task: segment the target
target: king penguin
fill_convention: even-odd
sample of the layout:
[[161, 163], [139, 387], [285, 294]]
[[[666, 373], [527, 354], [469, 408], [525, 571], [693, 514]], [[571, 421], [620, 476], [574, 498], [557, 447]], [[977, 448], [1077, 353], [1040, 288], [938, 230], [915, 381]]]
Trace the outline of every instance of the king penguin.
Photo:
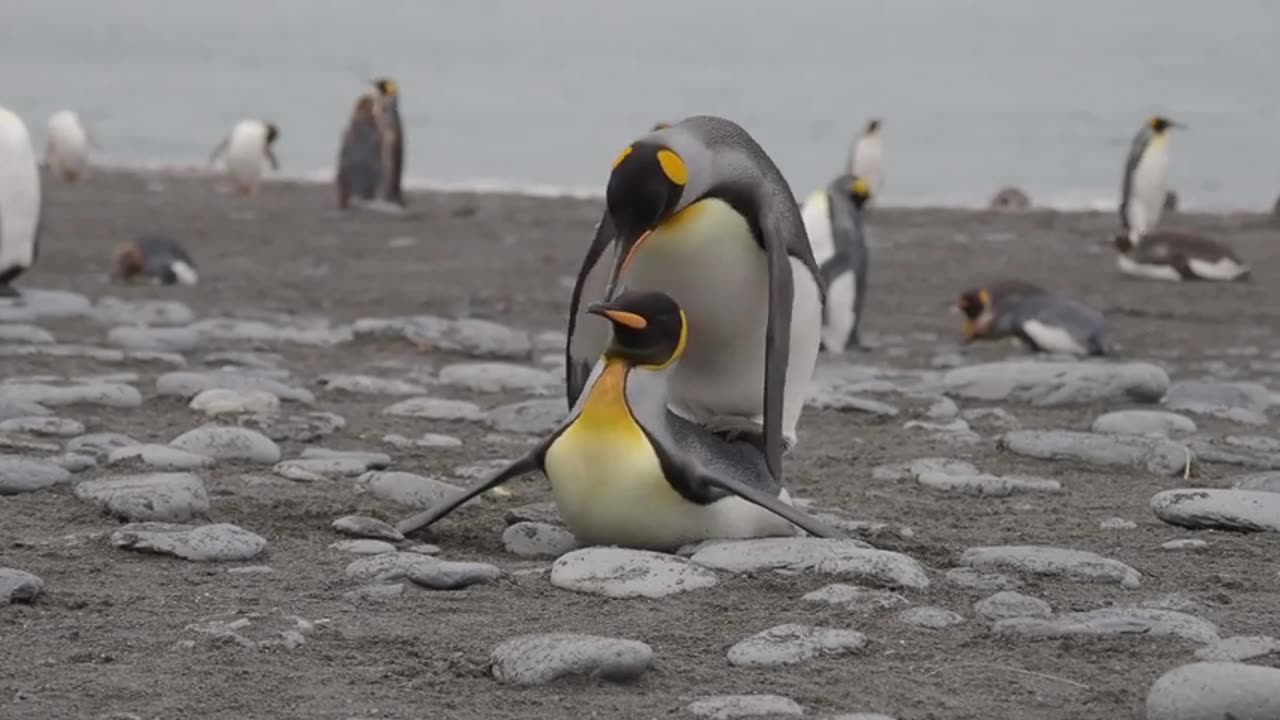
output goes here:
[[986, 287], [968, 290], [961, 294], [957, 304], [965, 316], [964, 333], [966, 342], [982, 339], [993, 340], [1015, 337], [1033, 352], [1060, 353], [1081, 356], [1098, 356], [1110, 353], [1105, 317], [1100, 312], [1074, 299], [1019, 280], [1006, 280], [993, 283]]
[[405, 205], [402, 188], [402, 180], [405, 149], [405, 140], [399, 107], [400, 93], [398, 83], [388, 78], [379, 78], [373, 82], [379, 94], [381, 108], [389, 133], [387, 140], [385, 185], [380, 196], [389, 202], [402, 207]]
[[61, 110], [51, 115], [48, 121], [48, 139], [45, 152], [45, 159], [54, 175], [73, 184], [82, 178], [87, 168], [89, 155], [92, 142], [89, 132], [82, 122], [78, 114], [70, 110]]
[[339, 154], [337, 175], [338, 207], [345, 210], [353, 199], [362, 204], [384, 202], [403, 208], [405, 204], [402, 188], [404, 141], [398, 106], [399, 87], [393, 80], [384, 78], [373, 81], [373, 90], [361, 95], [358, 99], [343, 133]]
[[795, 535], [795, 525], [818, 537], [840, 537], [837, 531], [792, 505], [788, 491], [771, 473], [759, 448], [751, 442], [726, 440], [671, 412], [667, 406], [668, 391], [691, 339], [691, 325], [681, 307], [667, 294], [656, 292], [625, 292], [610, 302], [593, 304], [586, 309], [612, 326], [611, 339], [583, 387], [567, 419], [524, 457], [455, 497], [396, 525], [403, 534], [433, 523], [476, 496], [517, 476], [540, 470], [549, 478], [558, 512], [577, 539], [584, 545], [611, 545], [668, 552], [698, 540]]
[[807, 198], [801, 210], [806, 232], [827, 291], [822, 312], [821, 346], [829, 353], [842, 353], [847, 350], [862, 347], [860, 332], [869, 266], [869, 255], [864, 232], [863, 209], [870, 196], [869, 184], [861, 178], [845, 174], [836, 178], [823, 190], [816, 191]]
[[1140, 242], [1142, 236], [1156, 227], [1165, 205], [1167, 189], [1166, 184], [1170, 157], [1169, 140], [1169, 130], [1186, 127], [1163, 116], [1154, 116], [1138, 132], [1133, 140], [1125, 165], [1119, 212], [1123, 228], [1135, 244]]
[[848, 166], [848, 174], [861, 178], [868, 183], [871, 197], [878, 197], [883, 193], [884, 175], [884, 157], [883, 136], [881, 131], [882, 121], [878, 118], [873, 118], [868, 122], [860, 136], [859, 135], [851, 147]]
[[193, 261], [184, 248], [175, 240], [164, 234], [149, 234], [122, 245], [117, 251], [114, 258], [114, 277], [122, 281], [130, 282], [139, 277], [146, 277], [159, 284], [170, 285], [174, 284], [193, 285], [198, 284], [198, 275]]
[[13, 297], [19, 295], [11, 283], [36, 261], [42, 225], [42, 202], [39, 170], [31, 138], [25, 122], [17, 115], [6, 108], [0, 106], [0, 297]]
[[1218, 281], [1249, 281], [1252, 271], [1229, 247], [1208, 237], [1176, 230], [1160, 230], [1143, 235], [1141, 242], [1134, 243], [1128, 235], [1118, 234], [1114, 238], [1117, 266], [1121, 273], [1133, 277], [1174, 281], [1195, 280]]
[[259, 190], [262, 176], [264, 158], [274, 171], [280, 168], [273, 151], [273, 145], [279, 136], [279, 129], [274, 123], [249, 118], [236, 124], [229, 135], [216, 146], [210, 155], [209, 162], [213, 163], [224, 153], [227, 171], [237, 191], [243, 195], [250, 196], [256, 195]]
[[[770, 471], [780, 480], [782, 453], [797, 443], [796, 429], [817, 361], [824, 292], [794, 194], [774, 162], [742, 127], [722, 117], [694, 116], [645, 135], [624, 148], [614, 161], [606, 189], [606, 209], [582, 264], [571, 296], [566, 345], [567, 402], [573, 407], [608, 339], [608, 322], [583, 314], [583, 301], [608, 300], [621, 289], [662, 291], [671, 295], [687, 314], [692, 339], [671, 378], [670, 408], [678, 414], [713, 431], [754, 436], [762, 443]], [[606, 250], [613, 250], [609, 262], [601, 262]]]

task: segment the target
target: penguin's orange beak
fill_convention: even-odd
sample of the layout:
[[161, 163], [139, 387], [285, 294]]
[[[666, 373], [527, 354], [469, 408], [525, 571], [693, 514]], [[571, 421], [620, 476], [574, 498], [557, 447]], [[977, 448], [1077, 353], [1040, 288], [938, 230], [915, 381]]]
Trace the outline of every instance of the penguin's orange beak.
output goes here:
[[647, 319], [639, 314], [621, 310], [604, 303], [597, 303], [587, 307], [587, 312], [601, 316], [619, 325], [636, 330], [644, 330], [647, 326]]

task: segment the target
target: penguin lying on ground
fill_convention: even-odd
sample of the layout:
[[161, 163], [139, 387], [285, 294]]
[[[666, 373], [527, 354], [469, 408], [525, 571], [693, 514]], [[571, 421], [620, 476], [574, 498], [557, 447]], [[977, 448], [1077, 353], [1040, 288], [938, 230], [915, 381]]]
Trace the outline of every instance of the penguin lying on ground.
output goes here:
[[1169, 163], [1169, 129], [1186, 127], [1163, 116], [1154, 116], [1138, 132], [1133, 139], [1125, 165], [1119, 210], [1122, 227], [1133, 241], [1156, 228], [1167, 199], [1167, 179]]
[[860, 177], [846, 174], [835, 178], [824, 190], [816, 191], [807, 198], [801, 209], [807, 235], [826, 290], [823, 312], [821, 337], [823, 349], [831, 353], [841, 353], [849, 349], [862, 347], [860, 331], [867, 284], [869, 261], [862, 214], [870, 194], [868, 183]]
[[965, 316], [964, 333], [966, 342], [982, 339], [993, 340], [1016, 336], [1032, 351], [1096, 356], [1110, 353], [1105, 319], [1100, 312], [1080, 302], [1029, 283], [1015, 280], [994, 282], [986, 287], [968, 290], [961, 294], [957, 305]]
[[164, 235], [145, 235], [136, 240], [128, 242], [119, 247], [113, 259], [113, 278], [129, 283], [140, 276], [150, 278], [154, 282], [168, 285], [177, 283], [194, 286], [199, 281], [195, 265], [183, 247], [176, 241]]
[[228, 136], [215, 147], [209, 158], [210, 165], [224, 154], [227, 171], [237, 192], [246, 196], [253, 196], [258, 193], [263, 173], [264, 159], [274, 171], [280, 169], [273, 150], [273, 145], [280, 135], [279, 128], [273, 123], [252, 119], [239, 122]]
[[41, 185], [39, 170], [33, 145], [25, 122], [18, 115], [0, 106], [0, 297], [15, 297], [20, 295], [11, 283], [33, 265], [38, 256], [40, 235], [43, 227]]
[[1190, 280], [1229, 281], [1244, 281], [1250, 279], [1250, 270], [1230, 248], [1209, 238], [1187, 232], [1167, 230], [1145, 234], [1136, 245], [1128, 235], [1117, 235], [1113, 241], [1117, 255], [1117, 266], [1123, 274], [1142, 278], [1177, 281]]
[[666, 406], [670, 385], [689, 343], [691, 330], [684, 313], [670, 296], [657, 292], [627, 293], [610, 302], [593, 304], [586, 310], [612, 324], [612, 338], [583, 387], [567, 419], [533, 450], [504, 469], [448, 501], [399, 523], [396, 528], [406, 534], [432, 523], [478, 495], [513, 478], [540, 470], [549, 478], [557, 508], [566, 525], [583, 545], [612, 545], [666, 552], [703, 539], [795, 535], [793, 524], [819, 537], [840, 537], [840, 533], [792, 505], [787, 489], [774, 479], [757, 445], [742, 441], [728, 441], [671, 412]]
[[606, 209], [585, 257], [572, 293], [566, 343], [567, 402], [573, 407], [608, 339], [608, 323], [583, 313], [584, 304], [613, 297], [620, 289], [666, 291], [688, 315], [692, 336], [684, 358], [672, 375], [669, 397], [672, 409], [689, 420], [732, 437], [742, 432], [760, 439], [771, 472], [780, 480], [782, 452], [796, 443], [796, 426], [808, 392], [818, 354], [823, 290], [793, 192], [772, 160], [744, 129], [724, 118], [697, 115], [649, 133], [627, 146], [614, 161], [606, 191]]

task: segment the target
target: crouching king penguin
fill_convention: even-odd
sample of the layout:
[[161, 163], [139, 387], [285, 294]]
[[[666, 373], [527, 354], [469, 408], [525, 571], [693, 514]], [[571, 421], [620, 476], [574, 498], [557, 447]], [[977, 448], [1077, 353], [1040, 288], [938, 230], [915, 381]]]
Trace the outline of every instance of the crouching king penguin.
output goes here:
[[184, 248], [174, 238], [161, 234], [148, 234], [119, 246], [113, 258], [113, 279], [129, 283], [140, 278], [147, 278], [158, 284], [171, 285], [175, 284], [194, 285], [198, 284], [198, 275], [194, 262]]
[[863, 209], [870, 196], [869, 184], [861, 178], [845, 174], [832, 181], [825, 190], [816, 191], [807, 198], [801, 210], [806, 232], [826, 290], [823, 309], [821, 339], [823, 348], [830, 353], [841, 353], [849, 349], [862, 347], [860, 332], [867, 281], [869, 258], [863, 223]]
[[621, 290], [666, 292], [685, 310], [690, 328], [690, 340], [683, 359], [670, 376], [669, 404], [674, 412], [712, 431], [758, 437], [774, 478], [781, 480], [781, 455], [796, 443], [796, 428], [818, 357], [823, 289], [794, 194], [774, 162], [742, 127], [724, 118], [696, 115], [647, 134], [625, 147], [615, 160], [606, 187], [606, 209], [584, 259], [571, 297], [566, 346], [567, 399], [571, 407], [577, 402], [608, 339], [609, 323], [583, 313], [584, 301], [608, 300]]
[[1097, 310], [1069, 297], [1049, 291], [1036, 285], [1016, 280], [1001, 280], [982, 288], [968, 290], [961, 294], [957, 304], [965, 316], [964, 333], [966, 342], [982, 339], [993, 340], [1016, 337], [1029, 349], [1036, 352], [1060, 353], [1082, 356], [1100, 356], [1110, 352], [1105, 318]]
[[1156, 227], [1165, 206], [1167, 191], [1166, 185], [1170, 158], [1169, 141], [1169, 130], [1186, 127], [1162, 116], [1154, 116], [1138, 132], [1133, 139], [1125, 165], [1119, 212], [1122, 226], [1131, 239], [1136, 243], [1140, 237]]
[[759, 448], [751, 442], [727, 440], [671, 412], [667, 406], [668, 393], [686, 349], [691, 346], [691, 328], [685, 314], [668, 294], [653, 292], [625, 292], [610, 302], [593, 304], [586, 310], [612, 325], [612, 338], [582, 387], [568, 418], [543, 442], [511, 465], [453, 498], [396, 525], [405, 534], [430, 524], [482, 493], [520, 475], [541, 470], [551, 483], [555, 503], [566, 525], [582, 545], [610, 545], [670, 552], [688, 543], [715, 538], [740, 538], [795, 535], [795, 525], [818, 537], [840, 537], [837, 531], [792, 505], [789, 493], [770, 471]]
[[1227, 246], [1210, 238], [1184, 231], [1162, 230], [1143, 235], [1136, 244], [1128, 235], [1118, 234], [1114, 238], [1117, 266], [1122, 274], [1139, 278], [1178, 281], [1204, 280], [1209, 281], [1248, 281], [1251, 277], [1250, 268]]

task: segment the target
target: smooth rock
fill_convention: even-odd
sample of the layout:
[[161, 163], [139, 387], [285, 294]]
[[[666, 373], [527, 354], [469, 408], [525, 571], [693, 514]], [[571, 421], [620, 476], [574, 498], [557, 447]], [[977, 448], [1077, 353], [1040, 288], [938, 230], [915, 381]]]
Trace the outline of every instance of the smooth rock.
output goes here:
[[192, 398], [189, 404], [191, 409], [203, 412], [208, 415], [214, 415], [232, 413], [276, 413], [280, 408], [280, 399], [272, 393], [259, 390], [235, 390], [223, 388], [212, 388], [200, 392]]
[[917, 589], [928, 588], [929, 581], [923, 567], [914, 559], [899, 553], [871, 548], [861, 541], [812, 538], [760, 538], [756, 539], [712, 543], [698, 550], [691, 558], [693, 562], [713, 569], [734, 572], [756, 572], [766, 570], [784, 570], [842, 577], [873, 585]]
[[106, 459], [107, 466], [136, 461], [147, 467], [159, 470], [191, 470], [213, 466], [216, 461], [211, 457], [164, 445], [140, 444], [121, 447], [110, 452]]
[[1137, 523], [1127, 519], [1115, 517], [1102, 520], [1099, 524], [1100, 529], [1107, 530], [1129, 530], [1137, 528]]
[[408, 580], [409, 573], [414, 567], [432, 565], [440, 562], [430, 556], [407, 552], [396, 552], [366, 556], [353, 561], [346, 566], [345, 573], [348, 579], [360, 584], [387, 583]]
[[143, 475], [130, 475], [83, 481], [76, 485], [73, 492], [77, 498], [96, 505], [114, 516], [132, 522], [156, 521], [161, 522], [185, 522], [208, 513], [210, 506], [209, 498], [203, 481], [197, 476], [186, 473], [158, 473]]
[[889, 591], [837, 583], [828, 585], [803, 595], [801, 599], [812, 602], [823, 602], [834, 605], [840, 605], [847, 609], [867, 612], [890, 609], [908, 604], [908, 600], [900, 594]]
[[275, 325], [262, 321], [227, 318], [208, 318], [191, 324], [191, 328], [199, 332], [202, 337], [220, 340], [240, 340], [261, 343], [290, 343], [310, 346], [329, 347], [350, 341], [353, 337], [352, 329], [345, 327], [330, 328], [324, 322], [312, 327], [306, 327]]
[[733, 720], [737, 718], [754, 717], [800, 716], [804, 714], [803, 708], [793, 700], [784, 696], [765, 694], [757, 695], [728, 695], [714, 696], [695, 701], [686, 706], [686, 710], [693, 716], [710, 720]]
[[405, 539], [404, 535], [386, 522], [373, 518], [355, 515], [349, 515], [334, 520], [331, 524], [331, 528], [340, 533], [354, 537], [378, 539], [394, 542], [399, 542]]
[[79, 436], [85, 432], [84, 424], [72, 419], [46, 416], [36, 416], [34, 417], [22, 417], [0, 420], [0, 433], [22, 433], [40, 436], [65, 437]]
[[329, 548], [341, 552], [362, 555], [374, 555], [397, 552], [397, 548], [389, 542], [373, 539], [355, 539], [332, 542]]
[[298, 481], [311, 482], [333, 477], [354, 477], [370, 470], [387, 467], [385, 463], [370, 462], [366, 459], [346, 457], [334, 457], [330, 458], [302, 458], [286, 460], [276, 464], [273, 468], [275, 474]]
[[1072, 637], [1100, 637], [1135, 634], [1151, 637], [1173, 636], [1203, 644], [1219, 640], [1218, 628], [1210, 622], [1182, 612], [1155, 608], [1133, 607], [1107, 607], [1091, 611], [1066, 613], [1050, 618], [1019, 617], [999, 621], [992, 627], [997, 634], [1021, 636], [1036, 640]]
[[997, 621], [1010, 618], [1023, 617], [1035, 617], [1046, 618], [1052, 616], [1052, 608], [1048, 603], [1041, 599], [1013, 591], [1003, 591], [994, 594], [975, 603], [974, 610], [976, 614], [990, 621]]
[[92, 456], [76, 453], [63, 453], [50, 458], [51, 462], [74, 474], [83, 472], [97, 467], [98, 463]]
[[170, 442], [171, 446], [186, 451], [208, 456], [218, 460], [238, 460], [257, 463], [274, 464], [280, 460], [281, 451], [276, 443], [261, 433], [244, 428], [215, 425], [205, 425], [181, 434]]
[[528, 334], [485, 320], [472, 318], [452, 320], [429, 315], [392, 318], [366, 318], [358, 320], [351, 327], [356, 338], [370, 336], [403, 337], [421, 349], [461, 353], [475, 357], [525, 359], [531, 355], [532, 345]]
[[1050, 362], [1019, 360], [975, 365], [950, 370], [942, 377], [942, 384], [947, 394], [973, 400], [1019, 402], [1043, 407], [1111, 401], [1158, 402], [1169, 388], [1169, 377], [1162, 368], [1148, 363]]
[[940, 629], [961, 623], [965, 620], [958, 614], [944, 608], [929, 606], [923, 606], [906, 609], [897, 614], [898, 620], [906, 624], [931, 629]]
[[1280, 532], [1280, 493], [1210, 488], [1185, 488], [1159, 492], [1152, 498], [1150, 505], [1154, 513], [1163, 521], [1173, 525], [1197, 529], [1203, 528], [1253, 532], [1258, 531]]
[[70, 480], [71, 472], [51, 462], [16, 456], [8, 456], [0, 455], [0, 496], [14, 495], [46, 489]]
[[521, 522], [507, 526], [502, 535], [502, 539], [507, 552], [523, 557], [558, 557], [577, 548], [578, 542], [571, 532], [561, 526], [542, 523]]
[[446, 365], [438, 372], [438, 381], [443, 384], [479, 393], [520, 392], [537, 395], [549, 395], [563, 383], [563, 378], [545, 370], [503, 362], [473, 362]]
[[489, 411], [483, 419], [492, 429], [502, 432], [535, 435], [541, 435], [555, 430], [568, 414], [563, 398], [530, 400], [501, 406]]
[[10, 402], [33, 403], [49, 407], [85, 404], [116, 408], [133, 408], [141, 405], [142, 397], [137, 389], [129, 385], [110, 383], [55, 385], [40, 383], [23, 384], [15, 383], [0, 384], [0, 403]]
[[794, 624], [784, 624], [773, 627], [742, 640], [731, 647], [726, 655], [730, 664], [739, 667], [759, 667], [766, 668], [797, 664], [821, 656], [841, 655], [856, 652], [867, 645], [867, 637], [861, 633], [850, 630]]
[[1198, 431], [1196, 423], [1185, 416], [1171, 412], [1152, 410], [1120, 410], [1106, 413], [1095, 419], [1091, 427], [1092, 432], [1099, 433], [1145, 435], [1154, 435], [1167, 437], [1194, 433]]
[[416, 509], [429, 509], [462, 492], [463, 488], [432, 478], [405, 472], [393, 471], [375, 471], [366, 473], [357, 478], [355, 487], [357, 492], [370, 494], [380, 499]]
[[467, 401], [426, 397], [414, 397], [395, 403], [383, 409], [382, 414], [387, 415], [445, 421], [478, 421], [484, 418], [484, 413], [478, 405]]
[[22, 418], [52, 415], [52, 411], [35, 402], [0, 398], [0, 420], [7, 420], [17, 418]]
[[661, 553], [612, 547], [591, 547], [573, 551], [559, 557], [552, 566], [550, 578], [552, 585], [566, 590], [615, 598], [645, 597], [650, 598], [664, 597], [676, 593], [712, 587], [719, 582], [715, 574], [682, 558]]
[[60, 451], [59, 445], [55, 442], [35, 440], [24, 434], [0, 434], [0, 455], [43, 453], [51, 454]]
[[127, 300], [106, 296], [99, 299], [93, 310], [93, 315], [98, 322], [105, 324], [123, 324], [153, 326], [168, 325], [187, 325], [194, 321], [196, 315], [188, 306], [178, 301], [166, 300]]
[[52, 344], [56, 342], [54, 336], [46, 330], [37, 326], [28, 324], [0, 324], [0, 343]]
[[500, 682], [527, 686], [547, 684], [561, 677], [575, 675], [618, 682], [632, 680], [644, 673], [653, 663], [653, 649], [648, 645], [638, 641], [570, 633], [550, 633], [517, 636], [500, 644], [489, 654], [493, 677]]
[[79, 345], [51, 344], [29, 345], [10, 345], [0, 344], [0, 357], [54, 358], [58, 359], [81, 358], [104, 363], [124, 363], [139, 364], [158, 363], [181, 368], [187, 364], [185, 358], [180, 354], [168, 352], [139, 350], [135, 351]]
[[312, 442], [323, 438], [346, 426], [346, 421], [342, 416], [326, 411], [314, 411], [299, 415], [265, 414], [256, 414], [242, 418], [239, 422], [242, 426], [257, 430], [272, 440], [277, 442], [289, 440], [300, 442]]
[[186, 560], [216, 562], [250, 560], [259, 556], [266, 546], [266, 539], [232, 524], [222, 523], [198, 526], [150, 522], [128, 524], [111, 534], [111, 541], [115, 547], [145, 552], [172, 555]]
[[110, 432], [86, 434], [69, 440], [65, 447], [66, 451], [86, 454], [95, 457], [98, 461], [106, 460], [113, 451], [120, 448], [140, 444], [139, 442], [123, 434]]
[[1008, 476], [1004, 477], [985, 474], [959, 477], [940, 473], [925, 472], [919, 475], [916, 481], [923, 487], [944, 492], [987, 497], [1006, 497], [1017, 493], [1034, 492], [1056, 493], [1062, 490], [1061, 485], [1058, 481], [1044, 478]]
[[405, 583], [375, 583], [356, 588], [343, 594], [343, 598], [351, 602], [371, 601], [380, 602], [391, 600], [402, 596], [405, 590]]
[[21, 570], [4, 567], [0, 567], [0, 605], [4, 605], [16, 603], [32, 603], [43, 590], [44, 581], [36, 575]]
[[192, 398], [204, 391], [212, 389], [221, 389], [245, 392], [260, 391], [269, 393], [282, 400], [297, 402], [304, 404], [313, 404], [315, 400], [313, 393], [306, 389], [291, 386], [269, 377], [242, 371], [225, 370], [202, 372], [173, 372], [162, 375], [156, 381], [157, 392], [162, 395]]
[[873, 479], [880, 481], [918, 480], [920, 476], [926, 474], [956, 477], [967, 477], [981, 475], [981, 471], [969, 462], [946, 458], [928, 457], [876, 466], [872, 471]]
[[1189, 471], [1195, 474], [1197, 467], [1194, 453], [1185, 445], [1165, 438], [1133, 435], [1110, 435], [1062, 430], [1040, 431], [1020, 430], [1007, 433], [998, 441], [1000, 447], [1016, 454], [1051, 461], [1073, 461], [1099, 466], [1119, 466], [1136, 468], [1161, 476], [1182, 476]]
[[1266, 411], [1271, 403], [1270, 392], [1263, 384], [1249, 382], [1183, 381], [1172, 384], [1163, 404], [1169, 409], [1214, 417], [1234, 422], [1253, 425], [1263, 425], [1267, 423]]
[[318, 379], [318, 383], [328, 391], [342, 392], [360, 395], [383, 395], [398, 396], [423, 395], [429, 391], [425, 386], [403, 380], [381, 378], [374, 376], [355, 374], [331, 374], [322, 376]]
[[284, 364], [284, 357], [276, 353], [232, 351], [207, 353], [202, 360], [207, 365], [239, 366], [256, 369], [278, 369]]
[[85, 296], [65, 291], [23, 288], [20, 297], [12, 298], [0, 298], [0, 323], [27, 322], [43, 319], [81, 317], [89, 314], [91, 310], [90, 301]]
[[960, 416], [974, 427], [983, 432], [1002, 432], [1012, 430], [1021, 429], [1021, 422], [1012, 414], [1003, 408], [993, 407], [972, 408], [961, 411]]
[[850, 388], [834, 388], [824, 392], [822, 388], [815, 388], [815, 392], [806, 400], [806, 406], [818, 409], [829, 409], [844, 412], [859, 412], [884, 417], [895, 417], [901, 412], [896, 406], [852, 393]]
[[311, 460], [318, 459], [346, 460], [364, 463], [370, 470], [383, 468], [391, 464], [391, 456], [385, 453], [375, 451], [353, 450], [341, 450], [322, 447], [309, 447], [303, 449], [300, 455], [301, 459]]
[[416, 438], [410, 438], [403, 435], [391, 433], [383, 436], [382, 441], [398, 449], [417, 449], [450, 448], [462, 447], [463, 443], [460, 439], [449, 435], [434, 433], [426, 433]]
[[1280, 451], [1260, 449], [1256, 443], [1250, 443], [1247, 439], [1229, 436], [1221, 440], [1199, 437], [1189, 439], [1188, 444], [1200, 461], [1241, 466], [1261, 471], [1280, 470]]
[[1092, 552], [1049, 546], [1023, 545], [1019, 546], [994, 546], [970, 548], [961, 555], [960, 564], [980, 570], [991, 571], [1010, 571], [1036, 575], [1059, 577], [1070, 581], [1089, 583], [1119, 584], [1126, 588], [1138, 588], [1142, 576], [1133, 568], [1121, 562], [1100, 556]]
[[193, 350], [199, 342], [200, 336], [193, 330], [187, 327], [120, 326], [109, 331], [106, 338], [108, 344], [131, 350], [148, 350], [183, 353]]
[[1194, 655], [1198, 660], [1221, 662], [1241, 662], [1273, 654], [1280, 654], [1280, 640], [1269, 636], [1234, 636], [1216, 641], [1196, 650]]
[[1160, 547], [1166, 550], [1199, 550], [1207, 547], [1209, 543], [1200, 539], [1174, 539], [1161, 544]]
[[1230, 662], [1197, 662], [1172, 669], [1157, 679], [1149, 690], [1146, 701], [1146, 720], [1274, 720], [1280, 716], [1280, 669], [1270, 667]]
[[490, 564], [478, 562], [458, 562], [433, 560], [430, 564], [415, 564], [408, 568], [406, 575], [413, 583], [435, 590], [450, 590], [466, 588], [473, 585], [493, 582], [501, 576], [501, 570]]
[[1018, 581], [1003, 574], [982, 572], [969, 567], [957, 567], [947, 571], [945, 575], [949, 581], [963, 588], [986, 592], [1012, 589], [1021, 585]]
[[1268, 471], [1239, 476], [1232, 478], [1232, 487], [1236, 489], [1265, 492], [1280, 493], [1280, 472]]

